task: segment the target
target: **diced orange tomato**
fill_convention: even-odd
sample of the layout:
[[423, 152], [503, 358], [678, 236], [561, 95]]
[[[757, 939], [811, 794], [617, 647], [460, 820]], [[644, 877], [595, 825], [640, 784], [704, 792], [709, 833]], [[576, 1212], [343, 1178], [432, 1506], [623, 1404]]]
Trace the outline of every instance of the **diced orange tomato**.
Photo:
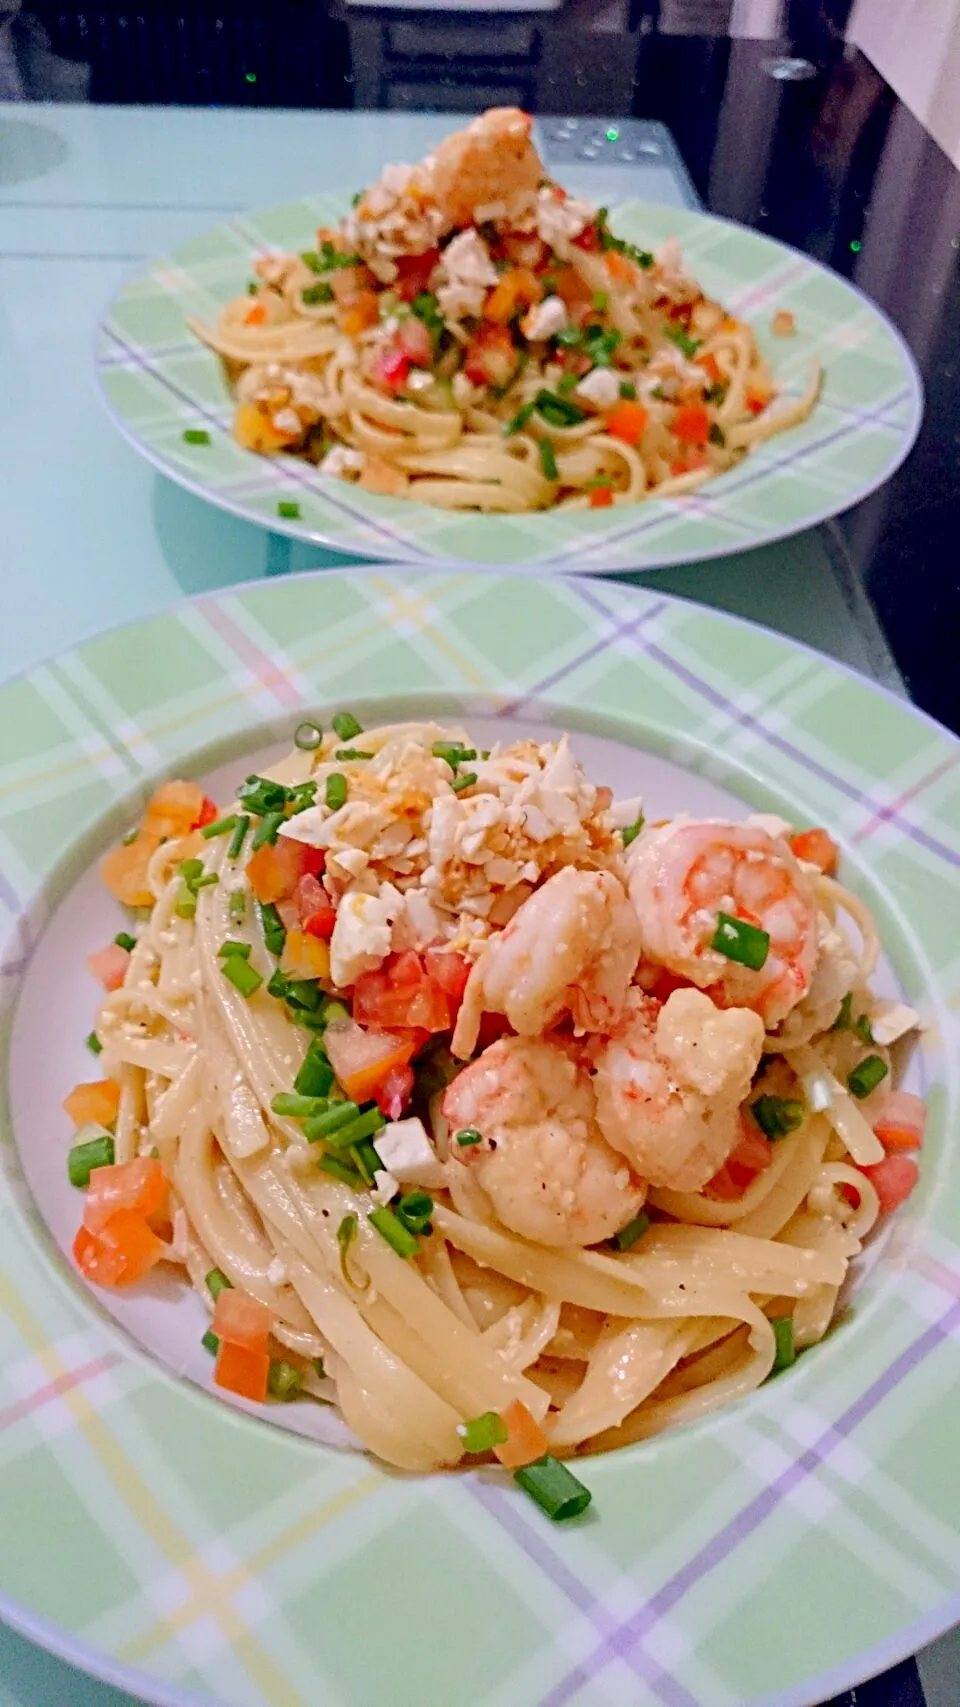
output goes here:
[[693, 359], [696, 364], [704, 369], [705, 374], [713, 384], [724, 382], [724, 376], [715, 357], [711, 351], [707, 353], [695, 355]]
[[202, 828], [216, 821], [218, 816], [218, 806], [209, 796], [204, 796], [200, 812], [191, 828], [195, 829]]
[[709, 434], [710, 422], [707, 410], [701, 403], [691, 403], [682, 406], [675, 412], [670, 428], [676, 438], [682, 443], [698, 446], [705, 444]]
[[484, 319], [496, 325], [507, 325], [521, 306], [530, 307], [542, 299], [543, 291], [540, 282], [528, 267], [517, 266], [502, 275], [498, 283], [490, 292], [485, 301], [483, 312]]
[[507, 232], [500, 239], [496, 252], [502, 252], [504, 257], [517, 265], [534, 269], [541, 267], [546, 260], [548, 253], [547, 244], [535, 233]]
[[336, 920], [336, 911], [326, 891], [315, 876], [309, 873], [301, 877], [297, 885], [294, 899], [297, 912], [297, 921], [305, 933], [329, 942]]
[[237, 406], [232, 429], [234, 438], [241, 447], [263, 455], [274, 455], [287, 448], [302, 436], [302, 429], [292, 434], [276, 427], [267, 408], [252, 402], [242, 402]]
[[147, 882], [146, 872], [149, 862], [160, 843], [160, 836], [156, 834], [146, 835], [141, 832], [134, 841], [111, 850], [101, 864], [101, 878], [111, 894], [124, 905], [131, 907], [153, 906], [155, 897]]
[[918, 1163], [910, 1157], [900, 1154], [891, 1154], [879, 1163], [861, 1168], [861, 1172], [870, 1180], [877, 1192], [881, 1214], [886, 1214], [897, 1208], [909, 1197], [916, 1185], [919, 1177]]
[[631, 447], [637, 445], [646, 429], [649, 418], [647, 409], [641, 404], [632, 400], [623, 400], [615, 405], [606, 420], [606, 431]]
[[148, 801], [141, 827], [141, 833], [163, 837], [172, 837], [186, 834], [196, 823], [200, 816], [205, 798], [202, 788], [196, 783], [180, 780], [171, 780], [160, 785]]
[[227, 1340], [221, 1340], [215, 1366], [214, 1381], [217, 1386], [256, 1403], [264, 1403], [267, 1396], [270, 1361], [269, 1353], [233, 1343]]
[[262, 903], [272, 903], [292, 897], [302, 876], [309, 874], [317, 876], [324, 870], [325, 854], [323, 850], [309, 847], [288, 837], [278, 836], [276, 843], [265, 843], [252, 855], [245, 872], [256, 897]]
[[128, 1209], [118, 1209], [95, 1234], [85, 1226], [80, 1227], [73, 1242], [73, 1256], [78, 1268], [88, 1281], [104, 1287], [119, 1287], [134, 1284], [145, 1276], [165, 1255], [165, 1246], [140, 1215]]
[[250, 326], [255, 326], [264, 324], [266, 317], [266, 306], [262, 303], [255, 303], [248, 311], [244, 317], [244, 324]]
[[543, 1430], [520, 1400], [513, 1400], [501, 1413], [502, 1420], [508, 1431], [507, 1440], [494, 1447], [495, 1456], [505, 1468], [514, 1469], [531, 1463], [549, 1453], [550, 1444]]
[[120, 1086], [116, 1081], [106, 1078], [98, 1081], [78, 1083], [64, 1101], [63, 1106], [68, 1116], [78, 1129], [89, 1123], [113, 1128], [117, 1118], [120, 1100]]
[[347, 337], [354, 337], [376, 325], [379, 319], [379, 303], [377, 295], [373, 290], [361, 291], [355, 301], [340, 311], [340, 328]]
[[888, 1093], [884, 1101], [880, 1112], [873, 1125], [874, 1132], [886, 1150], [906, 1150], [919, 1149], [923, 1142], [928, 1108], [921, 1098], [909, 1092], [896, 1090]]
[[704, 1195], [723, 1201], [739, 1200], [757, 1175], [770, 1165], [773, 1155], [772, 1144], [751, 1124], [741, 1117], [739, 1140], [725, 1163], [703, 1188]]
[[746, 392], [746, 403], [749, 411], [756, 416], [762, 413], [771, 400], [769, 392], [748, 388]]
[[119, 1209], [129, 1210], [148, 1221], [164, 1208], [166, 1193], [166, 1181], [158, 1158], [138, 1157], [126, 1163], [103, 1166], [92, 1171], [85, 1199], [83, 1223], [89, 1232], [98, 1233]]
[[563, 301], [572, 315], [576, 316], [581, 311], [592, 308], [592, 291], [580, 273], [571, 266], [565, 266], [552, 274], [555, 280], [555, 293]]
[[839, 857], [839, 848], [827, 831], [822, 828], [814, 828], [796, 833], [789, 840], [789, 844], [796, 858], [816, 866], [824, 875], [832, 876], [837, 868]]
[[502, 386], [508, 383], [516, 368], [517, 362], [517, 351], [510, 333], [506, 327], [489, 324], [482, 327], [467, 348], [464, 364], [464, 370], [468, 379], [478, 386]]
[[213, 1312], [212, 1330], [221, 1340], [255, 1351], [266, 1351], [274, 1317], [268, 1308], [240, 1288], [224, 1287], [218, 1295]]
[[327, 943], [314, 935], [309, 935], [299, 928], [287, 932], [280, 963], [280, 972], [295, 980], [314, 979], [327, 979], [330, 969], [330, 951]]
[[637, 273], [636, 265], [616, 250], [608, 250], [604, 257], [604, 264], [611, 279], [618, 283], [631, 283], [636, 279]]
[[375, 279], [369, 268], [363, 262], [350, 267], [339, 267], [330, 276], [330, 285], [334, 297], [340, 309], [345, 309], [355, 305], [364, 295], [375, 294]]
[[365, 1030], [351, 1019], [331, 1023], [323, 1034], [326, 1051], [339, 1082], [349, 1098], [360, 1104], [374, 1097], [393, 1068], [406, 1065], [414, 1051], [415, 1039], [413, 1034], [405, 1038], [378, 1031]]
[[592, 508], [601, 508], [612, 507], [614, 500], [614, 494], [611, 486], [604, 485], [590, 489], [588, 501], [588, 506]]
[[87, 957], [86, 964], [88, 969], [106, 991], [116, 990], [122, 985], [130, 960], [130, 952], [114, 942], [103, 949]]

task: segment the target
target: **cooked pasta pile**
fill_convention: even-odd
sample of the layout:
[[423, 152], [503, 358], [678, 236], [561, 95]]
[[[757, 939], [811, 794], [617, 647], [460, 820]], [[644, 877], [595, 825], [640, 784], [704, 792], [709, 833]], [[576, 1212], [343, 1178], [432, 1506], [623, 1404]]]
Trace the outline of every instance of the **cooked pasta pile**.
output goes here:
[[[618, 801], [586, 777], [566, 738], [477, 751], [466, 731], [423, 722], [364, 730], [349, 713], [300, 727], [292, 756], [267, 776], [250, 776], [222, 812], [192, 783], [163, 784], [135, 834], [108, 856], [103, 874], [114, 895], [143, 916], [89, 963], [108, 991], [91, 1037], [107, 1077], [74, 1090], [66, 1105], [79, 1126], [69, 1174], [87, 1192], [74, 1257], [94, 1284], [131, 1285], [158, 1262], [179, 1266], [211, 1312], [212, 1381], [251, 1400], [332, 1402], [363, 1444], [389, 1463], [423, 1472], [493, 1453], [524, 1477], [567, 1475], [560, 1459], [642, 1438], [748, 1393], [825, 1335], [866, 1234], [913, 1189], [925, 1107], [892, 1085], [891, 1047], [919, 1023], [913, 1010], [870, 993], [879, 942], [869, 910], [831, 875], [837, 850], [824, 829], [797, 831], [780, 819], [644, 821], [640, 798]], [[552, 1515], [581, 1508], [563, 1482]]]
[[[241, 446], [270, 456], [286, 452], [369, 491], [452, 509], [509, 512], [616, 505], [689, 492], [737, 462], [758, 443], [806, 419], [816, 403], [821, 376], [815, 363], [803, 396], [776, 407], [776, 384], [747, 323], [729, 314], [690, 277], [674, 239], [651, 254], [613, 235], [605, 214], [548, 179], [530, 139], [530, 116], [513, 109], [493, 109], [447, 140], [420, 167], [389, 166], [338, 227], [317, 230], [315, 247], [298, 254], [262, 254], [255, 259], [248, 294], [228, 304], [212, 327], [191, 318], [191, 330], [221, 357], [237, 400], [234, 433]], [[792, 333], [794, 316], [781, 309], [773, 319], [774, 332]]]

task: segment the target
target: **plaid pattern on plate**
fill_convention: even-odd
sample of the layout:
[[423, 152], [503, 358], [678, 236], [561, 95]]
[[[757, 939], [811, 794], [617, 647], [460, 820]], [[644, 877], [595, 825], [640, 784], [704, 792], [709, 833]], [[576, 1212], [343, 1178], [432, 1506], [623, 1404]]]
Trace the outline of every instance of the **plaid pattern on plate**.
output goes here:
[[[3, 1107], [0, 1192], [0, 1612], [21, 1606], [72, 1641], [140, 1674], [139, 1691], [165, 1703], [200, 1697], [233, 1706], [560, 1707], [801, 1707], [891, 1663], [956, 1619], [960, 1544], [956, 1419], [960, 1388], [960, 1169], [951, 1151], [958, 1111], [960, 745], [914, 710], [788, 640], [682, 602], [594, 581], [374, 571], [308, 576], [203, 598], [84, 644], [0, 689], [0, 905], [3, 909], [3, 1041], [7, 1049], [19, 984], [50, 908], [105, 842], [125, 826], [154, 778], [245, 752], [291, 730], [301, 714], [348, 702], [361, 719], [413, 707], [447, 713], [509, 709], [656, 750], [736, 791], [747, 803], [827, 825], [842, 843], [847, 879], [870, 898], [906, 991], [927, 1019], [922, 1052], [932, 1112], [920, 1188], [896, 1222], [892, 1252], [862, 1289], [852, 1318], [793, 1370], [724, 1414], [586, 1466], [595, 1504], [585, 1522], [554, 1530], [511, 1484], [487, 1473], [421, 1478], [389, 1474], [361, 1455], [325, 1449], [216, 1404], [133, 1353], [58, 1259], [24, 1196], [10, 1108]], [[41, 1133], [17, 1131], [20, 1144], [54, 1141]]]
[[[303, 249], [316, 227], [341, 217], [345, 206], [335, 198], [324, 197], [248, 214], [186, 242], [126, 286], [111, 306], [97, 339], [98, 370], [107, 405], [125, 437], [162, 471], [220, 507], [281, 532], [356, 554], [419, 564], [452, 560], [569, 573], [640, 570], [719, 556], [787, 536], [848, 508], [882, 483], [908, 454], [923, 412], [921, 383], [912, 357], [885, 315], [855, 289], [819, 264], [758, 233], [697, 212], [635, 201], [616, 211], [617, 232], [649, 246], [675, 234], [703, 288], [751, 322], [786, 398], [803, 392], [814, 354], [825, 366], [824, 394], [808, 422], [758, 447], [743, 463], [688, 498], [594, 511], [556, 511], [513, 517], [460, 514], [367, 493], [336, 478], [323, 477], [293, 457], [265, 459], [240, 449], [231, 437], [232, 403], [217, 359], [189, 335], [183, 321], [188, 313], [210, 323], [226, 301], [244, 292], [253, 254], [274, 248]], [[793, 337], [773, 337], [769, 326], [777, 308], [793, 310], [798, 326]], [[206, 429], [210, 444], [185, 444], [185, 429]], [[283, 520], [277, 510], [281, 502], [299, 504], [299, 520]]]

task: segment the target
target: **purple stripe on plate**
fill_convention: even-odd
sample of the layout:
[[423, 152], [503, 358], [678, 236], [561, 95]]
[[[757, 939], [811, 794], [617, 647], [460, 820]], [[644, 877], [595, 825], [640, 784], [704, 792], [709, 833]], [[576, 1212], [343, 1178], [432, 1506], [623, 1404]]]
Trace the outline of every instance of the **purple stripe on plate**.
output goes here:
[[[586, 650], [552, 672], [516, 698], [500, 708], [499, 716], [514, 715], [532, 699], [543, 694], [554, 687], [571, 673], [600, 654], [609, 646], [623, 640], [634, 640], [645, 626], [656, 618], [666, 607], [667, 600], [660, 600], [646, 610], [625, 620], [611, 614], [600, 601], [586, 599], [613, 624], [612, 632], [592, 643]], [[578, 588], [584, 598], [588, 597], [582, 588]]]
[[624, 1644], [640, 1643], [700, 1581], [761, 1527], [766, 1518], [804, 1481], [820, 1467], [836, 1449], [914, 1369], [960, 1329], [960, 1302], [954, 1304], [890, 1364], [836, 1422], [825, 1429], [816, 1444], [804, 1452], [738, 1513], [653, 1596], [619, 1626], [614, 1635], [605, 1637], [591, 1655], [571, 1670], [541, 1701], [540, 1707], [563, 1707], [579, 1690], [617, 1657], [625, 1658]]
[[878, 808], [871, 820], [854, 835], [853, 839], [858, 842], [865, 840], [884, 823], [895, 820], [904, 807], [913, 801], [960, 763], [960, 752], [944, 759], [918, 781], [892, 801]]

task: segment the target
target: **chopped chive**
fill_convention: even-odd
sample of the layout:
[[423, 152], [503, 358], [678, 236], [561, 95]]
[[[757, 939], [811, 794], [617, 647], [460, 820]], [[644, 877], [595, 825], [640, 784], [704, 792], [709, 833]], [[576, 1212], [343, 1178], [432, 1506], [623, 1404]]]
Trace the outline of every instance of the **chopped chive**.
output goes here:
[[243, 997], [248, 998], [264, 983], [261, 975], [241, 957], [236, 955], [230, 955], [221, 960], [221, 971]]
[[211, 872], [207, 872], [203, 876], [192, 881], [189, 886], [193, 889], [195, 893], [206, 888], [219, 885], [219, 878], [218, 874]]
[[549, 480], [554, 481], [558, 480], [558, 469], [552, 444], [546, 439], [542, 439], [537, 442], [544, 475]]
[[601, 313], [607, 310], [609, 303], [609, 292], [602, 290], [598, 290], [593, 293], [592, 304], [594, 311]]
[[313, 1370], [319, 1379], [324, 1379], [326, 1375], [324, 1360], [321, 1355], [312, 1359]]
[[284, 785], [254, 773], [248, 776], [237, 792], [237, 797], [240, 802], [251, 814], [262, 817], [270, 811], [283, 810], [288, 801], [290, 793]]
[[768, 933], [746, 921], [719, 911], [717, 915], [717, 927], [709, 946], [731, 960], [752, 970], [760, 970], [766, 963], [770, 946], [770, 937]]
[[580, 1515], [591, 1502], [592, 1496], [589, 1489], [572, 1474], [564, 1464], [548, 1455], [514, 1472], [514, 1480], [554, 1522], [564, 1521]]
[[281, 825], [284, 821], [285, 815], [282, 810], [272, 810], [264, 815], [253, 836], [251, 843], [251, 849], [255, 851], [265, 844], [274, 844]]
[[294, 1365], [284, 1360], [271, 1360], [268, 1373], [268, 1391], [271, 1396], [281, 1401], [288, 1402], [298, 1397], [302, 1389], [303, 1381], [302, 1372]]
[[534, 407], [547, 424], [556, 428], [561, 428], [579, 424], [587, 419], [586, 413], [567, 399], [545, 389], [540, 389], [534, 401]]
[[728, 386], [721, 382], [716, 382], [707, 387], [704, 393], [704, 401], [709, 404], [716, 405], [722, 404], [726, 397]]
[[853, 992], [848, 992], [843, 999], [836, 1018], [830, 1030], [837, 1032], [850, 1029], [852, 1022], [852, 1012]]
[[220, 1344], [220, 1338], [211, 1330], [207, 1330], [202, 1337], [201, 1342], [202, 1346], [212, 1355], [216, 1356], [219, 1352]]
[[358, 1190], [362, 1187], [363, 1181], [357, 1170], [337, 1156], [325, 1153], [320, 1159], [319, 1165], [320, 1169], [340, 1182]]
[[96, 1136], [72, 1147], [68, 1153], [67, 1162], [68, 1177], [70, 1184], [78, 1188], [86, 1188], [89, 1183], [91, 1172], [101, 1167], [113, 1165], [115, 1157], [114, 1141], [110, 1134], [93, 1127], [98, 1132]]
[[308, 1049], [294, 1082], [294, 1090], [297, 1095], [320, 1099], [326, 1096], [334, 1082], [333, 1070], [319, 1040], [314, 1038]]
[[295, 501], [283, 500], [279, 500], [277, 504], [277, 513], [280, 518], [287, 519], [299, 519], [301, 512], [299, 503]]
[[236, 955], [248, 960], [251, 953], [251, 945], [234, 939], [225, 939], [216, 952], [220, 958], [232, 955]]
[[804, 1107], [802, 1102], [765, 1094], [756, 1099], [750, 1106], [754, 1120], [766, 1137], [773, 1142], [783, 1138], [799, 1128], [803, 1121]]
[[179, 862], [177, 869], [180, 876], [187, 882], [192, 884], [203, 875], [203, 864], [201, 860], [196, 858], [189, 858]]
[[314, 751], [321, 745], [323, 737], [322, 725], [311, 720], [305, 720], [298, 725], [294, 734], [294, 744], [301, 751]]
[[237, 818], [235, 814], [215, 821], [202, 827], [201, 834], [204, 839], [212, 839], [236, 828]]
[[[379, 1132], [386, 1124], [386, 1120], [379, 1108], [375, 1106], [361, 1112], [347, 1123], [340, 1123], [326, 1132], [326, 1142], [335, 1149], [346, 1149]], [[334, 1105], [339, 1109], [348, 1106], [347, 1104]]]
[[579, 376], [575, 373], [564, 373], [557, 382], [557, 389], [558, 395], [562, 398], [566, 397], [574, 391], [579, 381]]
[[136, 946], [136, 938], [127, 932], [119, 932], [114, 939], [114, 944], [130, 953]]
[[301, 299], [304, 304], [310, 306], [328, 303], [333, 300], [333, 292], [331, 286], [322, 280], [301, 290]]
[[333, 773], [327, 776], [325, 787], [325, 804], [330, 811], [338, 811], [344, 804], [347, 797], [347, 780], [341, 773]]
[[211, 441], [209, 432], [203, 429], [187, 428], [183, 433], [183, 441], [188, 444], [193, 445], [209, 445]]
[[335, 713], [331, 721], [334, 732], [341, 741], [348, 742], [352, 740], [363, 732], [362, 726], [356, 718], [349, 712]]
[[122, 845], [127, 846], [132, 845], [138, 838], [140, 833], [139, 826], [135, 826], [126, 833], [122, 839]]
[[96, 1055], [100, 1055], [103, 1047], [95, 1030], [87, 1034], [85, 1041], [85, 1045], [90, 1051]]
[[625, 381], [620, 381], [619, 392], [621, 400], [636, 400], [637, 393], [636, 386], [633, 382]]
[[240, 923], [246, 916], [246, 896], [240, 888], [231, 893], [229, 901], [229, 915], [233, 923]]
[[368, 1219], [384, 1239], [399, 1256], [406, 1258], [416, 1255], [419, 1250], [419, 1243], [417, 1239], [389, 1208], [379, 1208], [368, 1213]]
[[324, 1112], [327, 1106], [324, 1096], [313, 1096], [294, 1093], [279, 1093], [271, 1101], [271, 1111], [280, 1116], [298, 1119], [304, 1119], [316, 1116]]
[[333, 1105], [322, 1113], [307, 1120], [304, 1128], [305, 1134], [310, 1142], [326, 1139], [355, 1120], [360, 1112], [357, 1103], [348, 1100]]
[[875, 1041], [868, 1013], [863, 1013], [857, 1018], [854, 1028], [857, 1034], [866, 1045], [873, 1045]]
[[336, 750], [334, 757], [339, 761], [345, 762], [370, 760], [374, 757], [374, 753], [351, 747], [347, 747]]
[[848, 1074], [847, 1081], [848, 1088], [858, 1100], [866, 1097], [877, 1087], [888, 1074], [888, 1067], [882, 1058], [876, 1054], [865, 1058]]
[[181, 881], [178, 887], [174, 904], [174, 910], [178, 917], [188, 920], [195, 919], [197, 904], [197, 897], [186, 881]]
[[285, 980], [284, 998], [289, 1005], [310, 1012], [315, 1012], [320, 1006], [322, 998], [317, 979], [290, 979], [279, 973]]
[[634, 822], [622, 828], [621, 835], [624, 848], [628, 847], [643, 829], [646, 820], [642, 811]]
[[434, 1206], [433, 1198], [425, 1191], [412, 1191], [404, 1194], [394, 1208], [398, 1218], [408, 1231], [414, 1234], [422, 1234], [429, 1231], [430, 1219]]
[[708, 442], [718, 448], [724, 448], [726, 445], [726, 436], [723, 430], [719, 424], [715, 422], [710, 425], [708, 436]]
[[519, 410], [503, 428], [503, 436], [511, 436], [523, 430], [532, 416], [535, 406], [535, 402], [531, 401], [524, 404]]
[[773, 1318], [771, 1322], [776, 1344], [775, 1356], [770, 1374], [774, 1375], [791, 1366], [796, 1360], [796, 1353], [794, 1341], [793, 1321], [791, 1317]]
[[324, 1009], [324, 1018], [326, 1026], [335, 1021], [341, 1021], [352, 1017], [343, 1002], [331, 999], [326, 1002]]
[[453, 781], [452, 785], [454, 792], [458, 794], [475, 785], [478, 779], [476, 772], [464, 772], [456, 777]]
[[491, 1450], [495, 1446], [503, 1443], [508, 1438], [508, 1431], [501, 1416], [496, 1411], [489, 1411], [459, 1425], [457, 1431], [467, 1452], [477, 1454]]
[[681, 326], [667, 328], [667, 335], [687, 358], [691, 359], [701, 346], [702, 340], [693, 340]]
[[455, 1135], [455, 1141], [458, 1146], [463, 1147], [467, 1147], [476, 1145], [482, 1142], [482, 1135], [480, 1131], [474, 1128], [465, 1128], [457, 1131]]
[[369, 1138], [349, 1147], [350, 1158], [366, 1186], [371, 1187], [374, 1182], [374, 1175], [380, 1166], [379, 1159], [372, 1160], [366, 1145], [371, 1147]]
[[650, 1227], [650, 1218], [642, 1211], [614, 1235], [613, 1242], [619, 1250], [624, 1251], [629, 1249], [643, 1237]]
[[205, 1284], [214, 1302], [218, 1298], [221, 1292], [227, 1289], [232, 1289], [233, 1285], [228, 1276], [218, 1267], [214, 1267], [205, 1275]]
[[463, 747], [462, 743], [442, 741], [433, 743], [431, 751], [434, 756], [443, 760], [455, 771], [461, 763], [476, 759], [477, 755], [476, 749]]
[[241, 854], [245, 838], [250, 827], [251, 818], [246, 815], [237, 815], [236, 824], [227, 852], [227, 857], [232, 860], [236, 860]]
[[274, 903], [258, 903], [257, 907], [267, 949], [272, 954], [278, 957], [282, 955], [286, 940], [286, 928]]
[[358, 1233], [359, 1221], [356, 1213], [352, 1212], [345, 1214], [337, 1229], [336, 1237], [340, 1252], [340, 1268], [345, 1284], [352, 1288], [356, 1288], [356, 1283], [352, 1278], [348, 1269], [348, 1259], [350, 1247]]

